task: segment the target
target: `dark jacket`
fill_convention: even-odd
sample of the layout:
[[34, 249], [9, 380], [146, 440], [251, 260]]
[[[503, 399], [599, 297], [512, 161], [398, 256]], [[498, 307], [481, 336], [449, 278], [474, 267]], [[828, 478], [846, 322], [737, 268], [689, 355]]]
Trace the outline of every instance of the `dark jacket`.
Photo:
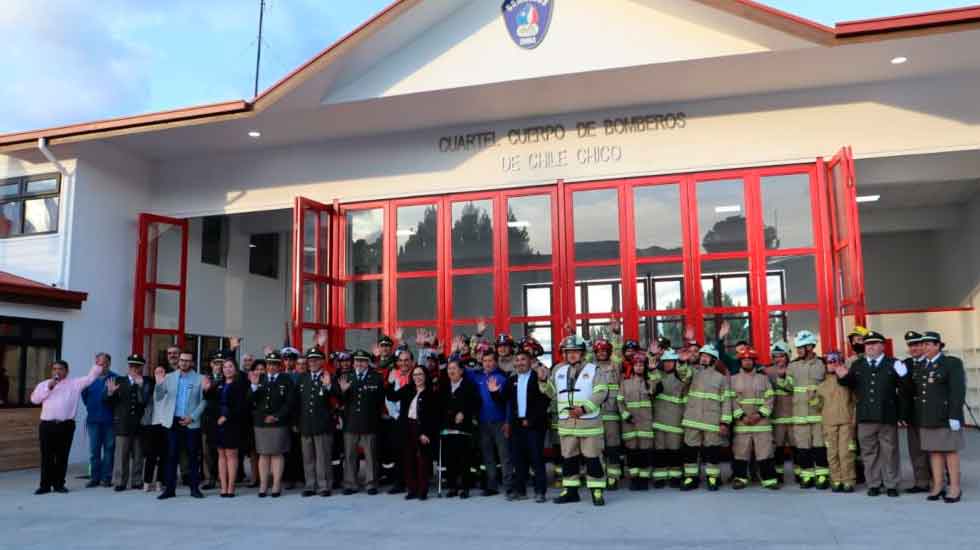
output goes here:
[[[288, 374], [280, 373], [272, 383], [268, 375], [264, 376], [257, 387], [250, 394], [250, 403], [252, 410], [254, 427], [283, 427], [289, 425], [295, 397], [295, 388]], [[265, 423], [265, 417], [271, 415], [277, 419], [271, 423]]]
[[863, 357], [854, 362], [845, 377], [839, 379], [839, 383], [853, 389], [857, 398], [856, 419], [858, 423], [896, 424], [899, 420], [903, 420], [907, 417], [904, 405], [904, 401], [901, 390], [903, 382], [893, 368], [898, 361], [894, 358], [885, 356], [881, 360], [881, 364], [876, 368], [869, 365], [869, 358]]
[[508, 418], [511, 424], [517, 426], [526, 420], [528, 429], [545, 431], [549, 426], [548, 409], [551, 401], [549, 397], [541, 392], [538, 377], [532, 369], [529, 373], [529, 379], [527, 385], [526, 409], [524, 418], [519, 416], [519, 410], [518, 393], [519, 389], [517, 372], [511, 375], [504, 386], [499, 391], [490, 393], [496, 401], [505, 403], [508, 408]]
[[227, 397], [222, 404], [222, 395], [227, 384], [224, 378], [213, 383], [211, 389], [203, 393], [207, 403], [206, 410], [212, 409], [214, 414], [213, 425], [209, 434], [213, 435], [218, 429], [217, 421], [221, 417], [225, 417], [226, 421], [222, 426], [226, 433], [241, 433], [246, 425], [250, 425], [249, 410], [250, 412], [249, 385], [244, 375], [239, 374], [233, 382]]
[[[219, 399], [209, 399], [206, 392], [205, 397], [206, 403], [204, 411], [201, 418], [201, 426], [205, 434], [214, 435], [217, 425], [217, 420], [220, 415], [219, 406]], [[224, 381], [223, 375], [216, 378], [214, 374], [210, 372], [202, 372], [202, 376], [210, 377], [212, 381], [212, 390]]]
[[964, 366], [960, 359], [942, 354], [932, 367], [925, 361], [915, 362], [910, 369], [910, 376], [906, 377], [906, 393], [910, 407], [910, 421], [916, 426], [928, 428], [948, 427], [948, 420], [954, 419], [963, 423], [966, 388], [966, 379]]
[[[425, 388], [418, 397], [416, 405], [416, 420], [419, 426], [419, 434], [427, 436], [431, 442], [435, 442], [439, 432], [441, 412], [438, 396], [431, 389]], [[400, 404], [398, 421], [400, 426], [409, 422], [408, 416], [411, 403], [418, 392], [413, 384], [406, 384], [396, 391], [390, 385], [386, 392], [387, 400], [396, 401]]]
[[341, 391], [341, 397], [344, 403], [344, 433], [370, 434], [379, 432], [381, 413], [385, 398], [385, 389], [381, 375], [375, 369], [368, 369], [363, 382], [358, 380], [357, 371], [352, 371], [349, 376], [350, 386], [347, 391]]
[[138, 432], [148, 398], [146, 380], [140, 385], [131, 383], [127, 375], [113, 378], [118, 385], [117, 390], [111, 394], [106, 391], [103, 395], [103, 401], [112, 411], [112, 422], [115, 435], [131, 436]]
[[[443, 414], [441, 425], [442, 430], [456, 430], [472, 434], [477, 423], [482, 402], [475, 384], [464, 376], [457, 390], [453, 393], [451, 382], [447, 379], [444, 384], [440, 386], [440, 392]], [[458, 413], [463, 413], [463, 421], [457, 424], [455, 420]]]
[[314, 376], [310, 373], [306, 373], [299, 376], [298, 380], [295, 416], [300, 434], [306, 436], [316, 435], [333, 432], [336, 426], [334, 407], [332, 398], [339, 395], [338, 384], [332, 380], [329, 387], [323, 385], [320, 374]]
[[110, 371], [106, 376], [98, 378], [81, 392], [81, 399], [85, 405], [87, 413], [86, 423], [94, 424], [112, 424], [114, 419], [113, 407], [104, 400], [107, 382], [111, 378], [117, 378], [116, 374]]

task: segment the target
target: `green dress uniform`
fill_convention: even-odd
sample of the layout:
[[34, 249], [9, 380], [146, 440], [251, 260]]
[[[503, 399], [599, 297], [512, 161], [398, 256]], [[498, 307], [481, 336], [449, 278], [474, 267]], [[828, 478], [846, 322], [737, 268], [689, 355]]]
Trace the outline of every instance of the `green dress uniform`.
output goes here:
[[[356, 369], [348, 375], [350, 386], [346, 391], [341, 391], [341, 398], [344, 404], [344, 449], [345, 454], [344, 471], [344, 484], [346, 494], [358, 490], [358, 446], [363, 450], [365, 459], [365, 484], [370, 492], [376, 491], [378, 470], [377, 455], [377, 435], [380, 428], [381, 414], [385, 400], [384, 384], [380, 374], [375, 370], [369, 368], [360, 373]], [[354, 355], [355, 361], [370, 358], [370, 354], [359, 350]]]
[[331, 457], [336, 420], [334, 414], [332, 398], [340, 395], [336, 384], [332, 380], [329, 386], [323, 384], [320, 371], [301, 374], [297, 386], [297, 421], [301, 444], [305, 483], [304, 494], [309, 495], [318, 490], [322, 496], [328, 495], [333, 485], [333, 470], [331, 466]]
[[[911, 398], [911, 418], [914, 425], [918, 427], [921, 447], [924, 452], [952, 452], [960, 450], [963, 446], [963, 433], [966, 380], [965, 370], [962, 362], [959, 358], [941, 353], [932, 359], [926, 359], [916, 364], [907, 383], [907, 392]], [[950, 420], [954, 423], [959, 429], [952, 431]]]
[[[134, 383], [129, 376], [119, 376], [112, 379], [119, 385], [114, 393], [106, 393], [102, 399], [112, 407], [115, 444], [112, 483], [118, 492], [129, 486], [137, 489], [142, 482], [143, 462], [143, 454], [140, 438], [141, 421], [147, 404], [150, 400], [147, 392], [148, 384], [145, 379], [141, 384]], [[146, 363], [140, 355], [133, 355], [128, 358], [128, 364], [142, 366]]]
[[[250, 392], [257, 453], [261, 455], [283, 455], [290, 451], [290, 424], [295, 396], [294, 385], [287, 373], [266, 374], [258, 385], [253, 385]], [[282, 361], [274, 351], [265, 357], [267, 362]], [[267, 421], [268, 416], [272, 419]]]

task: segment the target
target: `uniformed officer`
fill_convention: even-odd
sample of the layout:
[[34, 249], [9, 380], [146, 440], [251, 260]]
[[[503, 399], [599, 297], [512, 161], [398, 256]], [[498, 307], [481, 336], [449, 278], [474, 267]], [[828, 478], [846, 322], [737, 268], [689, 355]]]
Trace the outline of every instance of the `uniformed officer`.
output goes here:
[[362, 349], [353, 353], [354, 371], [345, 377], [340, 377], [339, 385], [344, 406], [344, 444], [345, 452], [344, 475], [344, 494], [349, 495], [358, 492], [358, 446], [363, 450], [365, 459], [365, 483], [368, 495], [376, 495], [378, 470], [377, 457], [377, 437], [382, 407], [385, 400], [385, 391], [381, 375], [371, 367], [372, 355]]
[[[770, 352], [772, 365], [765, 370], [774, 389], [774, 407], [770, 421], [773, 426], [774, 468], [777, 475], [777, 482], [781, 485], [784, 481], [785, 451], [789, 450], [795, 464], [794, 444], [792, 438], [792, 427], [794, 419], [793, 410], [793, 393], [791, 389], [787, 390], [782, 382], [786, 377], [790, 360], [789, 347], [785, 342], [778, 342], [772, 345]], [[798, 475], [797, 466], [793, 473]]]
[[[619, 387], [623, 377], [623, 357], [621, 353], [622, 346], [619, 321], [614, 319], [611, 323], [611, 339], [599, 338], [591, 346], [595, 363], [606, 380], [605, 388], [607, 396], [601, 407], [601, 412], [604, 435], [604, 455], [607, 478], [607, 489], [612, 490], [618, 489], [618, 482], [623, 476], [622, 466], [623, 446], [620, 411], [620, 406], [618, 401]], [[593, 388], [600, 391], [602, 388]]]
[[655, 469], [653, 478], [655, 488], [664, 488], [668, 482], [673, 488], [680, 488], [682, 479], [684, 459], [682, 451], [684, 430], [681, 425], [687, 400], [687, 393], [694, 371], [687, 365], [680, 365], [677, 353], [668, 348], [661, 352], [658, 368], [650, 375], [651, 381], [658, 384], [654, 402], [654, 413], [652, 427], [654, 431]]
[[318, 347], [312, 347], [306, 353], [308, 372], [300, 375], [298, 382], [297, 401], [297, 413], [298, 425], [301, 442], [305, 484], [302, 496], [309, 497], [317, 493], [322, 497], [330, 497], [333, 484], [333, 470], [330, 463], [335, 425], [333, 396], [339, 396], [339, 392], [329, 372], [323, 368], [324, 354]]
[[122, 491], [131, 485], [135, 489], [139, 488], [142, 478], [142, 468], [143, 454], [140, 443], [140, 426], [145, 408], [151, 399], [146, 390], [149, 385], [144, 383], [142, 372], [146, 361], [140, 354], [134, 354], [127, 357], [128, 371], [127, 376], [111, 378], [106, 381], [106, 392], [103, 399], [112, 408], [115, 445], [112, 480], [116, 492]]
[[[220, 415], [220, 403], [216, 400], [207, 400], [204, 412], [201, 419], [203, 438], [203, 454], [208, 476], [208, 482], [200, 488], [204, 490], [216, 489], [219, 475], [218, 468], [218, 450], [215, 444], [217, 432], [217, 420]], [[202, 371], [202, 375], [207, 376], [215, 387], [222, 378], [222, 367], [225, 360], [232, 358], [232, 354], [229, 350], [219, 349], [212, 353], [207, 367]]]
[[796, 334], [794, 341], [798, 357], [789, 363], [786, 377], [779, 381], [779, 389], [793, 392], [793, 440], [795, 448], [794, 462], [800, 469], [800, 487], [805, 489], [815, 487], [822, 490], [830, 488], [830, 474], [825, 443], [823, 438], [822, 419], [818, 406], [817, 387], [825, 378], [826, 372], [824, 364], [816, 354], [817, 338], [811, 331], [803, 330]]
[[[578, 489], [581, 484], [579, 475], [584, 458], [587, 478], [586, 486], [590, 490], [593, 504], [598, 507], [604, 505], [604, 490], [607, 484], [601, 457], [604, 443], [601, 407], [607, 396], [607, 390], [602, 388], [609, 382], [593, 363], [582, 363], [587, 348], [585, 341], [575, 334], [562, 340], [560, 348], [565, 360], [551, 370], [544, 392], [557, 404], [558, 426], [562, 459], [563, 489], [554, 502], [560, 504], [580, 501]], [[545, 370], [540, 369], [538, 377], [545, 377]]]
[[837, 372], [840, 383], [853, 389], [857, 399], [857, 433], [864, 464], [869, 496], [879, 496], [883, 485], [889, 497], [899, 497], [898, 486], [900, 481], [899, 452], [897, 425], [906, 416], [899, 390], [902, 385], [901, 378], [907, 375], [908, 369], [904, 363], [884, 354], [885, 337], [880, 333], [871, 330], [864, 338], [864, 357], [854, 362], [850, 369], [841, 366]]
[[[916, 414], [909, 414], [908, 425], [906, 429], [907, 445], [910, 461], [912, 465], [914, 484], [906, 492], [911, 494], [929, 492], [931, 478], [930, 467], [928, 454], [922, 450], [919, 435], [919, 428], [916, 423]], [[916, 365], [923, 360], [924, 352], [923, 336], [918, 332], [909, 329], [904, 336], [909, 356], [903, 361], [910, 372], [915, 372]]]
[[648, 359], [640, 354], [634, 356], [632, 376], [621, 381], [616, 397], [622, 420], [622, 434], [629, 470], [631, 491], [648, 490], [653, 468], [653, 398], [659, 386], [658, 382], [649, 378], [646, 367]]
[[709, 491], [718, 491], [720, 484], [720, 463], [722, 448], [727, 445], [732, 419], [732, 407], [729, 378], [726, 367], [721, 363], [718, 351], [712, 346], [706, 345], [699, 348], [699, 367], [695, 372], [687, 396], [684, 416], [681, 424], [684, 429], [684, 478], [681, 489], [687, 491], [695, 489], [699, 485], [700, 463], [704, 462], [707, 487]]
[[281, 486], [285, 462], [283, 457], [290, 449], [290, 421], [295, 397], [294, 386], [288, 375], [282, 372], [282, 360], [279, 352], [273, 351], [265, 356], [268, 373], [263, 380], [255, 370], [249, 376], [251, 385], [250, 400], [252, 404], [256, 449], [259, 455], [259, 470], [260, 478], [259, 497], [266, 497], [270, 476], [272, 483], [270, 497], [281, 497]]
[[740, 372], [731, 378], [731, 385], [734, 396], [733, 410], [734, 432], [732, 445], [733, 461], [733, 475], [732, 488], [738, 490], [743, 489], [749, 485], [749, 462], [754, 459], [759, 465], [762, 486], [771, 489], [779, 489], [773, 461], [772, 427], [770, 420], [774, 406], [774, 392], [768, 377], [763, 373], [756, 370], [757, 352], [750, 347], [744, 347], [736, 353], [740, 364]]
[[373, 359], [374, 365], [380, 372], [382, 376], [382, 380], [386, 379], [388, 372], [394, 368], [397, 360], [394, 354], [394, 341], [389, 335], [382, 335], [377, 342], [377, 354]]

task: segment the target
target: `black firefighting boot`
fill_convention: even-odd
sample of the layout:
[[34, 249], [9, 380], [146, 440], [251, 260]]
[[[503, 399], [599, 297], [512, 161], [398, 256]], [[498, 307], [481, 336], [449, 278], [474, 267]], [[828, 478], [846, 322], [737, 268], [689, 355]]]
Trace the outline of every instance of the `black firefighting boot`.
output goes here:
[[707, 489], [713, 492], [719, 490], [720, 486], [720, 480], [716, 477], [707, 477]]
[[558, 497], [553, 500], [554, 503], [559, 504], [572, 503], [580, 501], [580, 497], [577, 489], [573, 488], [563, 488], [561, 492]]
[[603, 493], [603, 489], [591, 489], [592, 502], [594, 506], [604, 506], [605, 504]]
[[692, 477], [685, 477], [680, 487], [680, 491], [690, 491], [698, 488], [699, 484], [699, 479]]

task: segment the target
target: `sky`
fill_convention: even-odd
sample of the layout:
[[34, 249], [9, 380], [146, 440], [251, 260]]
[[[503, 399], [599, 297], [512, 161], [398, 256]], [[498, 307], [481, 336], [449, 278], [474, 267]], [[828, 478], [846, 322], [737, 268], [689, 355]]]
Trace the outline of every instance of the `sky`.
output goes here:
[[[1, 0], [0, 5], [0, 74], [6, 75], [0, 90], [0, 133], [22, 131], [107, 118], [252, 97], [255, 62], [259, 0]], [[259, 90], [263, 90], [389, 4], [392, 0], [266, 0], [265, 20]], [[978, 3], [936, 0], [769, 0], [767, 4], [831, 26], [835, 22], [957, 7]]]

